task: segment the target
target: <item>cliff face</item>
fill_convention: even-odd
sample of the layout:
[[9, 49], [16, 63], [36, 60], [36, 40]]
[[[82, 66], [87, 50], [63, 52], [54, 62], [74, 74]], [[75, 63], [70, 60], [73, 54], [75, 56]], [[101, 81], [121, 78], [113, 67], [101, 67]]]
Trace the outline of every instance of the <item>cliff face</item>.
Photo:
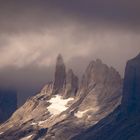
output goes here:
[[7, 120], [17, 108], [17, 95], [15, 91], [6, 89], [0, 89], [0, 123], [1, 123]]
[[121, 93], [122, 81], [120, 76], [116, 70], [107, 66], [101, 62], [101, 60], [92, 61], [87, 68], [84, 74], [81, 82], [79, 82], [78, 77], [74, 74], [73, 70], [66, 71], [65, 65], [61, 56], [59, 55], [57, 59], [55, 75], [54, 82], [47, 84], [38, 95], [30, 98], [22, 107], [18, 109], [8, 121], [8, 122], [0, 126], [0, 132], [2, 132], [0, 138], [12, 140], [18, 140], [24, 138], [34, 140], [38, 138], [42, 138], [48, 140], [69, 140], [75, 135], [88, 128], [93, 124], [95, 124], [111, 112], [120, 104], [121, 98]]
[[140, 140], [140, 53], [138, 56], [133, 59], [128, 61], [125, 72], [124, 82], [123, 89], [123, 96], [121, 104], [117, 109], [99, 122], [88, 129], [84, 132], [83, 132], [79, 135], [71, 139], [74, 140]]
[[131, 112], [135, 112], [139, 113], [140, 111], [140, 53], [138, 56], [133, 59], [129, 61], [128, 62], [126, 66], [124, 82], [123, 93], [122, 103], [122, 107], [126, 113], [129, 112], [127, 113]]
[[63, 98], [67, 98], [76, 96], [76, 93], [78, 89], [79, 83], [78, 77], [75, 75], [72, 69], [69, 69], [67, 73], [66, 71], [66, 68], [62, 57], [60, 54], [57, 58], [56, 62], [56, 66], [54, 79], [53, 90], [53, 94], [58, 94], [63, 95]]
[[66, 81], [66, 74], [65, 65], [63, 61], [63, 59], [61, 55], [60, 54], [57, 58], [56, 67], [55, 75], [53, 89], [54, 94], [59, 94], [57, 93], [62, 92], [63, 89]]
[[74, 73], [72, 69], [69, 69], [67, 75], [66, 74], [66, 79], [65, 92], [63, 96], [65, 97], [63, 98], [75, 97], [78, 90], [79, 82], [78, 78]]

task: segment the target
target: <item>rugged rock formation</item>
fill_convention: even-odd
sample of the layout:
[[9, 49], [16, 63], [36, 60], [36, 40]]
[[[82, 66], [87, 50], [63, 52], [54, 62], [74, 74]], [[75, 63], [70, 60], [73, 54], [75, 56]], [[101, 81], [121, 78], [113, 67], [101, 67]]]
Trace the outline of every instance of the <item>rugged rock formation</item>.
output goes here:
[[7, 120], [17, 108], [17, 93], [13, 90], [4, 89], [0, 89], [0, 123], [1, 123]]
[[121, 77], [115, 69], [111, 68], [104, 64], [99, 60], [91, 62], [88, 67], [84, 74], [82, 82], [79, 86], [77, 77], [72, 70], [69, 70], [67, 74], [65, 74], [65, 66], [62, 57], [59, 55], [56, 66], [55, 79], [54, 83], [47, 84], [39, 94], [27, 100], [27, 101], [22, 107], [18, 109], [8, 121], [8, 122], [0, 126], [0, 139], [7, 140], [19, 140], [23, 138], [34, 140], [38, 138], [42, 138], [48, 140], [70, 140], [74, 136], [87, 129], [93, 124], [95, 124], [111, 112], [120, 104], [121, 94]]
[[123, 92], [123, 96], [121, 104], [116, 110], [96, 124], [86, 130], [79, 135], [71, 139], [72, 140], [140, 140], [140, 53], [138, 56], [128, 62], [126, 68], [124, 81]]
[[55, 94], [59, 94], [63, 95], [63, 98], [75, 97], [76, 95], [76, 93], [78, 89], [79, 83], [78, 78], [74, 73], [72, 69], [69, 69], [67, 73], [66, 72], [65, 63], [64, 65], [63, 59], [61, 55], [58, 55], [56, 64], [55, 77], [54, 79], [53, 92], [51, 93]]
[[111, 67], [110, 69], [105, 63], [104, 65], [100, 59], [95, 60], [97, 61], [92, 61], [87, 68], [82, 80], [81, 88], [85, 90], [89, 90], [97, 85], [101, 84], [105, 85], [109, 85], [108, 84], [117, 87], [115, 86], [119, 86], [121, 82], [122, 81], [118, 72], [113, 68]]
[[75, 97], [78, 89], [79, 84], [78, 77], [74, 74], [72, 69], [71, 69], [69, 70], [68, 71], [68, 72], [66, 76], [66, 83], [65, 87], [64, 98]]
[[[109, 68], [107, 65], [103, 64], [101, 60], [97, 59], [96, 61], [92, 61], [87, 68], [84, 74], [81, 85], [79, 91], [78, 96], [80, 96], [80, 99], [83, 99], [80, 105], [79, 106], [79, 112], [83, 112], [86, 111], [86, 112], [82, 114], [85, 114], [85, 121], [86, 119], [89, 123], [93, 122], [97, 122], [102, 118], [108, 114], [108, 112], [112, 112], [120, 103], [121, 99], [121, 85], [122, 81], [118, 72], [113, 68]], [[91, 114], [95, 116], [94, 117], [90, 117]]]
[[63, 59], [61, 55], [60, 55], [57, 57], [56, 68], [54, 81], [53, 92], [55, 94], [59, 94], [57, 93], [61, 92], [64, 87], [66, 80], [66, 72], [65, 65], [63, 61]]

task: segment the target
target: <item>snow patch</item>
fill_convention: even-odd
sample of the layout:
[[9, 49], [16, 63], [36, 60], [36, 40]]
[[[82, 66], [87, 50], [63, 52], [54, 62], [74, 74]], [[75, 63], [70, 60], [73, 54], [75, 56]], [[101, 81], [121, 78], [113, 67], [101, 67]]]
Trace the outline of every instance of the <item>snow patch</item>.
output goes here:
[[52, 104], [47, 108], [52, 115], [57, 115], [68, 109], [68, 105], [67, 107], [68, 102], [74, 100], [74, 98], [63, 99], [62, 96], [58, 95], [54, 96], [56, 97], [50, 99], [49, 102], [50, 103]]
[[47, 123], [47, 120], [43, 121], [41, 121], [34, 123], [36, 122], [31, 123], [32, 126], [37, 125], [42, 126], [42, 123], [43, 125], [46, 121]]
[[[86, 112], [87, 113], [89, 111], [93, 112], [91, 113], [96, 113], [99, 109], [100, 108], [96, 106], [96, 107], [89, 109], [88, 109], [84, 111], [79, 111], [74, 114], [74, 116], [76, 116], [78, 118], [82, 118]], [[88, 117], [89, 119], [89, 116]]]
[[36, 125], [38, 124], [34, 122], [32, 123], [30, 124], [32, 125]]
[[31, 135], [28, 136], [20, 139], [21, 140], [27, 140], [31, 138], [33, 136]]

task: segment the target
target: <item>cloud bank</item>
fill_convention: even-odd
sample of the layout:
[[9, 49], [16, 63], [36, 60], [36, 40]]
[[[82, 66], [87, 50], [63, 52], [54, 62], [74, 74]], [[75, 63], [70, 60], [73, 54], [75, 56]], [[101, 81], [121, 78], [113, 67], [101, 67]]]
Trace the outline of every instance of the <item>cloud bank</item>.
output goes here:
[[[0, 68], [8, 67], [9, 66], [13, 66], [19, 68], [27, 67], [31, 65], [36, 65], [39, 67], [45, 67], [54, 66], [56, 57], [60, 53], [62, 54], [65, 60], [68, 65], [72, 65], [72, 60], [77, 59], [81, 60], [81, 58], [85, 59], [85, 63], [87, 58], [88, 62], [93, 59], [100, 58], [106, 63], [115, 67], [122, 74], [124, 70], [124, 66], [127, 60], [139, 53], [140, 48], [139, 43], [140, 45], [140, 36], [137, 32], [133, 32], [130, 30], [125, 30], [112, 27], [105, 26], [99, 25], [87, 27], [87, 26], [80, 23], [72, 24], [74, 23], [68, 23], [63, 27], [54, 27], [49, 29], [45, 28], [37, 32], [26, 32], [9, 35], [7, 34], [3, 35], [0, 50], [0, 57], [1, 55], [0, 64]], [[76, 65], [75, 62], [74, 60], [73, 65]], [[80, 63], [84, 62], [82, 60]]]
[[15, 0], [11, 1], [5, 0], [0, 2], [0, 54], [0, 87], [13, 87], [18, 90], [20, 97], [20, 105], [29, 96], [37, 92], [49, 81], [53, 80], [53, 76], [56, 57], [60, 52], [63, 56], [66, 64], [68, 68], [73, 68], [77, 75], [81, 76], [89, 62], [94, 59], [99, 58], [105, 63], [116, 68], [123, 77], [124, 70], [126, 61], [137, 55], [140, 51], [140, 30], [139, 26], [140, 21], [139, 18], [140, 12], [139, 1], [135, 0], [133, 2], [128, 0], [115, 1], [109, 0], [104, 1], [96, 0], [73, 0], [69, 1], [65, 0], [59, 1], [45, 0], [47, 1], [29, 0], [31, 1]]

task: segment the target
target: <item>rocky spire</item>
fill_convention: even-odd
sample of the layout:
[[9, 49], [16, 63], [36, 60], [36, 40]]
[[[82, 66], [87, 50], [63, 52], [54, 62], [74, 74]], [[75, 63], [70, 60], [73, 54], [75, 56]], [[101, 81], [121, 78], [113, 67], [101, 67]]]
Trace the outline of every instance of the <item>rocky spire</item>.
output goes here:
[[65, 84], [66, 80], [66, 69], [65, 71], [66, 67], [65, 69], [65, 63], [64, 65], [63, 59], [60, 53], [57, 58], [56, 66], [55, 73], [54, 82], [53, 89], [53, 93], [55, 93], [55, 94], [62, 90]]
[[69, 69], [66, 77], [66, 85], [65, 89], [64, 98], [67, 98], [76, 96], [76, 93], [78, 89], [78, 77], [74, 74], [72, 69]]

